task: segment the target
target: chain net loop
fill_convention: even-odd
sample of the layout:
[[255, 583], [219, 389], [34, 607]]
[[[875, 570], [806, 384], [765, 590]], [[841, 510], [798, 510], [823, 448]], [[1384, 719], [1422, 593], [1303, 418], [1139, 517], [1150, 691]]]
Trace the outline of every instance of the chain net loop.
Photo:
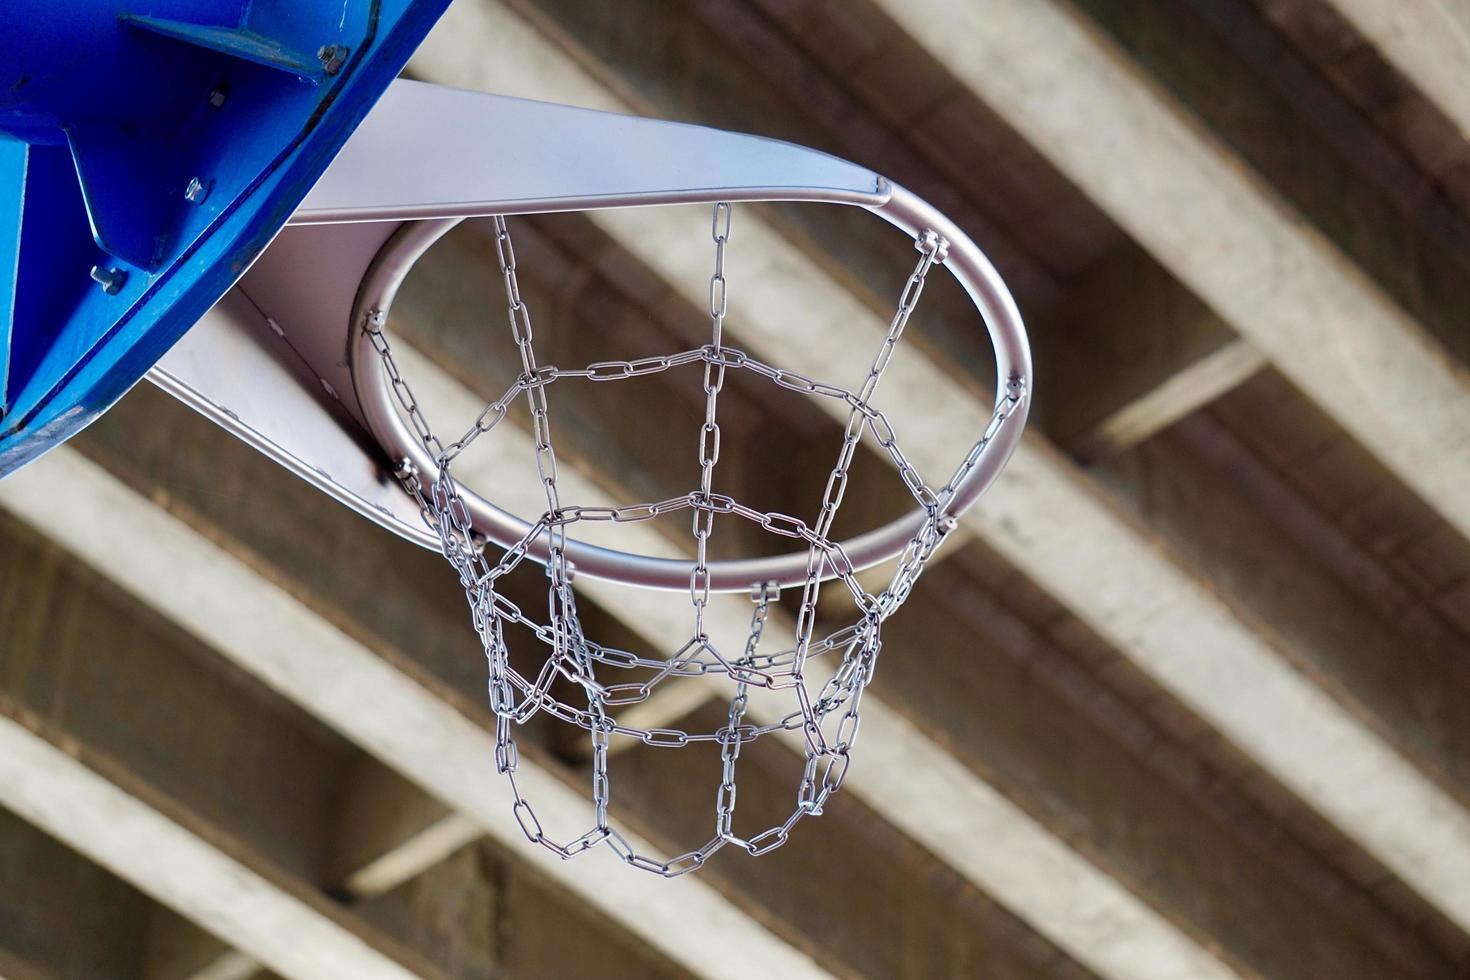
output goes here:
[[[888, 419], [870, 404], [922, 293], [929, 271], [946, 258], [947, 242], [929, 230], [914, 240], [919, 256], [867, 375], [855, 391], [768, 365], [725, 343], [724, 324], [729, 298], [725, 269], [733, 208], [724, 202], [713, 208], [714, 269], [709, 288], [710, 343], [688, 351], [627, 361], [604, 361], [571, 370], [538, 363], [531, 312], [521, 293], [514, 247], [504, 217], [493, 218], [496, 249], [507, 299], [507, 316], [523, 370], [508, 390], [488, 404], [463, 435], [446, 444], [435, 435], [394, 358], [381, 313], [370, 314], [366, 329], [399, 405], [439, 472], [431, 480], [405, 459], [395, 471], [460, 578], [487, 661], [489, 703], [495, 717], [495, 766], [513, 790], [512, 814], [529, 840], [567, 859], [604, 844], [628, 865], [669, 878], [695, 870], [727, 844], [759, 856], [784, 844], [801, 818], [819, 814], [843, 782], [859, 731], [861, 701], [880, 653], [882, 623], [905, 602], [916, 580], [955, 524], [945, 505], [1024, 396], [1015, 390], [1002, 399], [986, 430], [945, 486], [930, 487], [903, 454]], [[559, 378], [577, 377], [600, 383], [649, 375], [702, 363], [706, 412], [696, 440], [699, 488], [668, 500], [615, 507], [561, 502], [547, 390]], [[683, 510], [690, 510], [693, 541], [689, 599], [693, 614], [692, 639], [667, 657], [643, 656], [594, 642], [582, 632], [566, 549], [568, 528], [580, 522], [640, 522]], [[718, 402], [728, 369], [748, 371], [789, 390], [843, 402], [848, 409], [840, 448], [813, 521], [752, 508], [714, 490], [721, 447]], [[637, 852], [610, 822], [609, 748], [614, 735], [669, 749], [705, 742], [719, 745], [721, 769], [713, 836], [697, 849], [664, 860]], [[708, 545], [719, 515], [736, 516], [807, 545], [806, 577], [795, 612], [795, 644], [789, 649], [763, 653], [761, 639], [779, 590], [769, 583], [751, 582], [752, 614], [743, 649], [733, 658], [720, 651], [704, 627], [709, 596]], [[476, 530], [452, 466], [463, 450], [504, 420], [517, 397], [526, 399], [538, 473], [547, 507], [521, 539], [492, 558]], [[926, 517], [899, 558], [890, 582], [876, 595], [864, 590], [843, 547], [830, 536], [857, 449], [866, 434], [887, 454]], [[516, 781], [518, 754], [515, 729], [542, 713], [585, 730], [591, 742], [593, 827], [573, 840], [550, 838]], [[783, 731], [798, 733], [805, 759], [793, 809], [785, 820], [746, 838], [735, 834], [736, 769], [743, 747], [763, 736]], [[646, 701], [663, 683], [682, 678], [723, 678], [734, 684], [724, 725], [708, 733], [619, 723], [613, 709]], [[532, 617], [496, 589], [499, 580], [520, 565], [540, 537], [547, 538], [547, 607], [544, 619]], [[816, 610], [823, 581], [835, 578], [849, 590], [857, 610], [856, 621], [818, 636]], [[757, 726], [746, 720], [752, 687], [791, 694], [795, 709], [774, 722]], [[534, 676], [511, 667], [506, 635], [508, 626], [526, 627], [544, 649]], [[813, 694], [807, 663], [818, 656], [837, 661], [830, 675]], [[552, 692], [559, 677], [581, 695], [572, 704]]]

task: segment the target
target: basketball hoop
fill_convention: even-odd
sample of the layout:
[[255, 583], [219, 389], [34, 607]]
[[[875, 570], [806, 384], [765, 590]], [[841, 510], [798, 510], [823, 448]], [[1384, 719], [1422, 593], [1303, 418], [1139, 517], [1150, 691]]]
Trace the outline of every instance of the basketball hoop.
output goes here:
[[[999, 473], [1020, 438], [1029, 402], [1030, 357], [1019, 313], [997, 274], [971, 239], [935, 209], [867, 168], [803, 147], [743, 134], [392, 80], [445, 3], [419, 0], [384, 6], [348, 0], [344, 8], [281, 19], [273, 8], [242, 4], [235, 28], [222, 28], [213, 6], [184, 3], [170, 20], [88, 5], [42, 30], [0, 37], [0, 49], [45, 80], [14, 94], [0, 129], [23, 140], [0, 148], [0, 179], [12, 219], [0, 247], [15, 259], [0, 295], [18, 297], [0, 324], [0, 477], [62, 443], [144, 376], [344, 505], [411, 541], [440, 550], [459, 575], [489, 666], [490, 703], [496, 718], [496, 766], [514, 789], [513, 812], [529, 839], [566, 858], [604, 843], [629, 864], [670, 877], [695, 869], [728, 843], [758, 855], [785, 843], [796, 821], [819, 812], [844, 779], [886, 619], [902, 605], [938, 546]], [[655, 356], [563, 367], [540, 361], [505, 215], [673, 204], [713, 205], [708, 343]], [[755, 358], [724, 335], [733, 206], [764, 200], [865, 207], [912, 239], [919, 255], [865, 378], [813, 378]], [[430, 426], [393, 354], [385, 327], [395, 294], [412, 264], [459, 219], [491, 216], [520, 369], [516, 382], [447, 441]], [[684, 368], [702, 370], [705, 410], [690, 437], [700, 479], [680, 496], [638, 505], [566, 499], [558, 482], [550, 394], [555, 385], [608, 383]], [[907, 458], [874, 396], [934, 266], [947, 268], [977, 305], [995, 351], [997, 396], [992, 418], [944, 484], [929, 484]], [[730, 372], [743, 372], [831, 407], [846, 423], [822, 497], [808, 518], [757, 509], [719, 490], [720, 393]], [[722, 762], [713, 836], [699, 848], [664, 861], [634, 852], [610, 822], [609, 746], [616, 737], [659, 747], [717, 744]], [[543, 713], [585, 730], [591, 742], [594, 827], [566, 843], [552, 841], [516, 785], [516, 727]], [[689, 639], [655, 657], [619, 650], [586, 636], [577, 609], [577, 583], [588, 579], [685, 594], [691, 610]], [[528, 406], [545, 510], [532, 522], [508, 513], [455, 477], [456, 460], [522, 400]], [[743, 838], [733, 831], [736, 764], [744, 745], [778, 731], [800, 740], [805, 758], [794, 809], [784, 822]], [[908, 515], [843, 542], [832, 533], [858, 446], [866, 437], [890, 458], [916, 504]], [[620, 708], [646, 701], [667, 684], [726, 682], [726, 722], [710, 732], [634, 726], [620, 722]], [[634, 524], [670, 514], [689, 516], [692, 559], [659, 558], [599, 547], [574, 537], [583, 523]], [[708, 545], [718, 523], [740, 519], [794, 543], [779, 557], [711, 561]], [[497, 585], [527, 559], [544, 566], [550, 582], [545, 615], [520, 610]], [[711, 635], [705, 616], [714, 593], [750, 593], [751, 620], [738, 644]], [[842, 585], [857, 613], [846, 627], [819, 633], [816, 602], [826, 582]], [[784, 589], [795, 593], [793, 645], [777, 652], [761, 648], [766, 624]], [[533, 671], [513, 668], [506, 633], [529, 629], [544, 653]], [[747, 709], [757, 691], [790, 701], [771, 724], [750, 724]], [[895, 565], [886, 587], [869, 593], [856, 574], [886, 561]], [[53, 70], [81, 48], [101, 52], [73, 73]], [[559, 678], [579, 694], [575, 705], [552, 691]], [[101, 86], [118, 95], [104, 103], [89, 96]], [[819, 685], [814, 663], [835, 665]]]
[[[512, 238], [505, 216], [493, 216], [496, 249], [521, 370], [515, 382], [451, 441], [437, 435], [394, 357], [385, 327], [394, 296], [409, 268], [455, 221], [410, 224], [388, 242], [367, 274], [357, 303], [352, 375], [365, 416], [464, 589], [489, 666], [490, 703], [496, 718], [496, 769], [511, 782], [514, 815], [529, 840], [566, 859], [604, 844], [631, 866], [670, 878], [695, 870], [727, 844], [759, 856], [785, 843], [798, 820], [819, 813], [843, 782], [858, 732], [862, 694], [872, 678], [884, 621], [902, 605], [934, 552], [1002, 468], [1023, 426], [1028, 380], [1009, 355], [1025, 349], [1025, 338], [1009, 300], [983, 310], [996, 347], [999, 389], [990, 423], [942, 486], [931, 487], [907, 459], [887, 418], [872, 401], [934, 266], [947, 264], [974, 296], [990, 297], [998, 284], [991, 271], [982, 291], [966, 275], [990, 269], [968, 238], [949, 239], [934, 222], [912, 221], [917, 259], [866, 377], [855, 390], [759, 361], [723, 336], [729, 295], [724, 262], [731, 239], [733, 206], [723, 200], [713, 206], [708, 344], [631, 361], [603, 361], [570, 368], [541, 363], [536, 353], [531, 312], [521, 293]], [[682, 495], [654, 502], [618, 505], [564, 500], [558, 485], [549, 393], [557, 384], [614, 382], [697, 365], [703, 369], [704, 417], [693, 436], [700, 483]], [[721, 447], [719, 399], [728, 371], [746, 371], [807, 397], [832, 399], [847, 407], [842, 440], [813, 519], [757, 510], [714, 488]], [[663, 860], [635, 852], [610, 821], [609, 745], [616, 736], [671, 749], [705, 741], [719, 745], [722, 768], [712, 836], [699, 848]], [[517, 753], [514, 729], [542, 713], [585, 730], [591, 742], [594, 826], [573, 840], [553, 840], [516, 783]], [[577, 612], [576, 577], [686, 593], [691, 609], [691, 639], [662, 657], [641, 656], [599, 644], [586, 635]], [[530, 412], [535, 460], [547, 507], [533, 523], [514, 516], [462, 484], [453, 473], [459, 455], [503, 421], [513, 404], [523, 398]], [[736, 763], [745, 744], [781, 730], [801, 733], [805, 760], [793, 810], [784, 821], [744, 838], [733, 831]], [[830, 536], [858, 446], [866, 435], [889, 456], [917, 506], [908, 516], [855, 539], [839, 543]], [[726, 723], [710, 732], [619, 724], [613, 709], [646, 700], [665, 684], [723, 679], [731, 685]], [[636, 523], [687, 510], [691, 519], [692, 560], [663, 559], [600, 548], [571, 537], [582, 522]], [[796, 542], [801, 550], [779, 557], [720, 562], [707, 559], [717, 518], [741, 519]], [[711, 592], [748, 592], [754, 605], [740, 651], [721, 650], [705, 627]], [[526, 612], [499, 592], [496, 584], [528, 558], [545, 566], [550, 585], [544, 619]], [[760, 643], [771, 608], [787, 588], [798, 589], [794, 648], [766, 653]], [[846, 588], [857, 612], [855, 622], [823, 635], [815, 631], [817, 600], [824, 583], [836, 580]], [[745, 721], [752, 687], [789, 694], [793, 710], [775, 723], [758, 726]], [[535, 675], [513, 669], [506, 634], [511, 626], [527, 627], [544, 649]], [[894, 187], [886, 216], [901, 228], [928, 208]], [[892, 578], [876, 595], [863, 588], [855, 573], [887, 561], [897, 561]], [[819, 656], [838, 661], [829, 678], [817, 686], [806, 665]], [[552, 693], [559, 677], [582, 695], [576, 704]]]

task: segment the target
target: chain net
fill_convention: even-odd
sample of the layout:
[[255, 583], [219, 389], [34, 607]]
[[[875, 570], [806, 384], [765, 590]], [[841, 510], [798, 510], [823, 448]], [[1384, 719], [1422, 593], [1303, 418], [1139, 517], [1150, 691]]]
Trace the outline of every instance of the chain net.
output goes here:
[[[435, 435], [393, 357], [380, 312], [370, 316], [366, 329], [392, 383], [398, 403], [438, 468], [432, 479], [405, 460], [396, 472], [460, 578], [487, 659], [489, 699], [495, 721], [495, 765], [514, 793], [513, 814], [528, 839], [567, 859], [604, 844], [630, 866], [671, 878], [696, 869], [727, 844], [759, 856], [784, 844], [800, 819], [818, 814], [842, 785], [859, 731], [861, 702], [879, 656], [882, 624], [904, 602], [929, 559], [956, 524], [945, 505], [1019, 403], [1022, 391], [1010, 391], [949, 482], [937, 489], [928, 485], [904, 456], [889, 421], [870, 404], [934, 265], [944, 262], [948, 243], [930, 231], [915, 239], [919, 257], [866, 377], [855, 391], [768, 365], [724, 341], [728, 297], [725, 264], [733, 208], [721, 202], [712, 213], [714, 264], [709, 293], [710, 340], [698, 349], [629, 361], [598, 362], [574, 371], [538, 363], [530, 309], [521, 295], [513, 244], [504, 218], [493, 219], [510, 325], [523, 369], [514, 385], [485, 408], [459, 439], [446, 443]], [[612, 382], [702, 363], [706, 411], [696, 441], [700, 486], [680, 497], [620, 507], [565, 503], [560, 497], [546, 390], [560, 377]], [[582, 630], [566, 547], [569, 528], [583, 521], [638, 522], [680, 511], [691, 512], [693, 559], [687, 592], [693, 619], [692, 639], [666, 657], [642, 656], [593, 642]], [[754, 509], [714, 490], [721, 449], [718, 402], [728, 369], [750, 371], [786, 389], [841, 401], [848, 410], [841, 443], [814, 520]], [[609, 746], [616, 736], [667, 749], [708, 742], [719, 746], [721, 771], [712, 836], [697, 849], [665, 859], [642, 854], [610, 823]], [[743, 647], [735, 656], [717, 648], [705, 627], [710, 594], [708, 550], [717, 515], [744, 518], [772, 533], [804, 542], [809, 558], [795, 613], [795, 645], [773, 653], [761, 650], [763, 632], [780, 591], [771, 583], [751, 582], [752, 611]], [[475, 529], [453, 466], [467, 447], [502, 421], [519, 398], [526, 402], [546, 509], [518, 542], [494, 555]], [[864, 590], [842, 545], [830, 537], [858, 446], [865, 433], [888, 455], [925, 517], [878, 594]], [[554, 841], [516, 782], [518, 759], [515, 731], [541, 712], [586, 731], [591, 742], [593, 828], [572, 840]], [[796, 733], [805, 758], [793, 808], [786, 820], [745, 838], [734, 833], [737, 765], [744, 746], [774, 732]], [[635, 727], [617, 721], [614, 709], [646, 701], [664, 684], [680, 679], [724, 680], [731, 686], [725, 723], [714, 731]], [[546, 618], [534, 619], [497, 589], [498, 582], [524, 561], [539, 538], [548, 543]], [[824, 581], [836, 579], [850, 592], [857, 612], [855, 621], [819, 635], [816, 628], [818, 595]], [[527, 628], [544, 649], [535, 674], [512, 668], [506, 633], [513, 625]], [[751, 688], [790, 693], [794, 710], [763, 725], [747, 720]], [[578, 694], [575, 704], [555, 694], [558, 678]], [[816, 657], [836, 665], [810, 671]]]

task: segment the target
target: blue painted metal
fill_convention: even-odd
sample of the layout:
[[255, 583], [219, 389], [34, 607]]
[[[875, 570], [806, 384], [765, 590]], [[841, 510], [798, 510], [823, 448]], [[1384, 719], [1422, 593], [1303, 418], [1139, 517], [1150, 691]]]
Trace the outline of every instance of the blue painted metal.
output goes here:
[[[113, 404], [227, 290], [282, 226], [445, 8], [449, 0], [346, 0], [330, 5], [304, 0], [23, 0], [9, 5], [0, 39], [0, 315], [0, 476], [71, 436]], [[94, 265], [127, 275], [120, 289], [110, 295], [88, 276]], [[185, 194], [195, 179], [200, 193]]]
[[[15, 303], [24, 198], [22, 194], [0, 196], [0, 291], [0, 337], [0, 411], [5, 406]], [[28, 145], [0, 135], [0, 188], [16, 186], [24, 189]]]

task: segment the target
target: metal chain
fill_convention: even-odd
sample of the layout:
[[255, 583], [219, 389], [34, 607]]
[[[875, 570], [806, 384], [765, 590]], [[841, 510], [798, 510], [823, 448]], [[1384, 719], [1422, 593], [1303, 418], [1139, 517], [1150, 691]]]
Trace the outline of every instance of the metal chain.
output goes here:
[[[916, 240], [915, 247], [921, 253], [918, 263], [906, 282], [892, 320], [857, 397], [851, 404], [837, 461], [828, 477], [814, 529], [815, 537], [826, 540], [845, 493], [849, 470], [864, 431], [870, 427], [870, 417], [857, 409], [870, 403], [923, 290], [928, 273], [936, 261], [942, 261], [947, 245], [933, 231], [926, 231]], [[827, 555], [813, 544], [808, 553], [807, 575], [797, 615], [797, 651], [793, 669], [800, 680], [807, 645], [811, 638], [823, 573], [827, 565]], [[937, 503], [917, 473], [905, 462], [899, 467], [905, 481], [932, 518], [937, 508]], [[896, 449], [890, 428], [886, 442]]]
[[[721, 432], [717, 419], [718, 396], [724, 384], [725, 366], [721, 360], [723, 326], [728, 307], [727, 280], [725, 276], [726, 247], [730, 237], [732, 210], [728, 203], [722, 202], [714, 206], [710, 233], [715, 247], [714, 269], [709, 286], [709, 313], [711, 324], [710, 356], [705, 360], [703, 386], [706, 397], [705, 417], [698, 439], [698, 460], [700, 471], [699, 501], [708, 502], [712, 493], [713, 471], [719, 457]], [[695, 561], [690, 577], [690, 595], [695, 614], [694, 630], [696, 638], [706, 638], [704, 618], [709, 596], [708, 543], [713, 530], [715, 510], [696, 508], [692, 520], [692, 529], [695, 540]]]
[[[763, 363], [724, 342], [729, 287], [724, 266], [733, 209], [724, 202], [713, 209], [711, 232], [715, 253], [709, 293], [710, 343], [697, 349], [625, 361], [601, 361], [573, 370], [537, 363], [530, 309], [522, 296], [513, 244], [503, 217], [493, 221], [510, 325], [523, 368], [513, 384], [485, 407], [459, 438], [445, 444], [435, 434], [394, 358], [381, 313], [371, 311], [364, 326], [391, 382], [396, 400], [438, 472], [425, 474], [405, 459], [395, 471], [460, 578], [487, 661], [489, 702], [495, 717], [495, 765], [513, 789], [512, 813], [528, 839], [567, 859], [604, 843], [628, 865], [670, 878], [694, 870], [727, 844], [758, 856], [784, 844], [802, 817], [819, 814], [845, 777], [861, 723], [860, 704], [881, 650], [881, 625], [903, 603], [926, 565], [956, 524], [945, 507], [1027, 394], [1019, 385], [1006, 391], [987, 428], [946, 484], [932, 489], [904, 456], [888, 418], [871, 403], [934, 266], [944, 261], [948, 243], [930, 231], [916, 238], [920, 256], [866, 377], [856, 391]], [[666, 500], [616, 506], [561, 504], [546, 391], [561, 378], [603, 382], [650, 375], [702, 363], [706, 409], [698, 440], [699, 488]], [[581, 522], [638, 523], [685, 509], [692, 511], [694, 550], [689, 593], [694, 619], [694, 637], [666, 657], [645, 656], [595, 643], [582, 631], [566, 548], [569, 527]], [[714, 490], [713, 475], [720, 451], [718, 400], [728, 369], [743, 370], [804, 395], [834, 399], [848, 407], [842, 441], [813, 521], [750, 507]], [[609, 822], [609, 754], [614, 735], [665, 749], [712, 741], [720, 748], [721, 779], [715, 802], [715, 835], [697, 849], [662, 861], [639, 853]], [[716, 515], [728, 514], [751, 522], [768, 532], [807, 543], [807, 575], [797, 609], [794, 647], [760, 653], [761, 639], [780, 590], [763, 582], [751, 586], [754, 606], [742, 652], [727, 658], [705, 630], [709, 596], [708, 547]], [[494, 429], [522, 396], [528, 406], [538, 474], [548, 507], [520, 539], [489, 558], [452, 470], [457, 459], [475, 441]], [[926, 514], [882, 592], [872, 596], [858, 582], [847, 554], [830, 536], [858, 447], [866, 435], [892, 460], [903, 483]], [[594, 827], [565, 845], [550, 839], [515, 780], [520, 757], [513, 730], [541, 712], [590, 733]], [[778, 731], [801, 732], [806, 746], [795, 808], [784, 821], [745, 839], [734, 834], [737, 762], [745, 745]], [[724, 675], [736, 686], [722, 727], [710, 732], [620, 724], [610, 709], [646, 700], [663, 682]], [[542, 536], [548, 540], [548, 610], [543, 623], [497, 591], [497, 582], [522, 564]], [[855, 622], [819, 636], [815, 627], [820, 583], [830, 574], [847, 586], [859, 613]], [[506, 626], [526, 627], [548, 653], [533, 677], [519, 672], [510, 663]], [[793, 694], [796, 708], [774, 722], [756, 726], [746, 721], [752, 687]], [[816, 656], [838, 659], [815, 698], [808, 689], [805, 667]], [[556, 677], [564, 677], [585, 695], [585, 706], [572, 705], [552, 694]]]

